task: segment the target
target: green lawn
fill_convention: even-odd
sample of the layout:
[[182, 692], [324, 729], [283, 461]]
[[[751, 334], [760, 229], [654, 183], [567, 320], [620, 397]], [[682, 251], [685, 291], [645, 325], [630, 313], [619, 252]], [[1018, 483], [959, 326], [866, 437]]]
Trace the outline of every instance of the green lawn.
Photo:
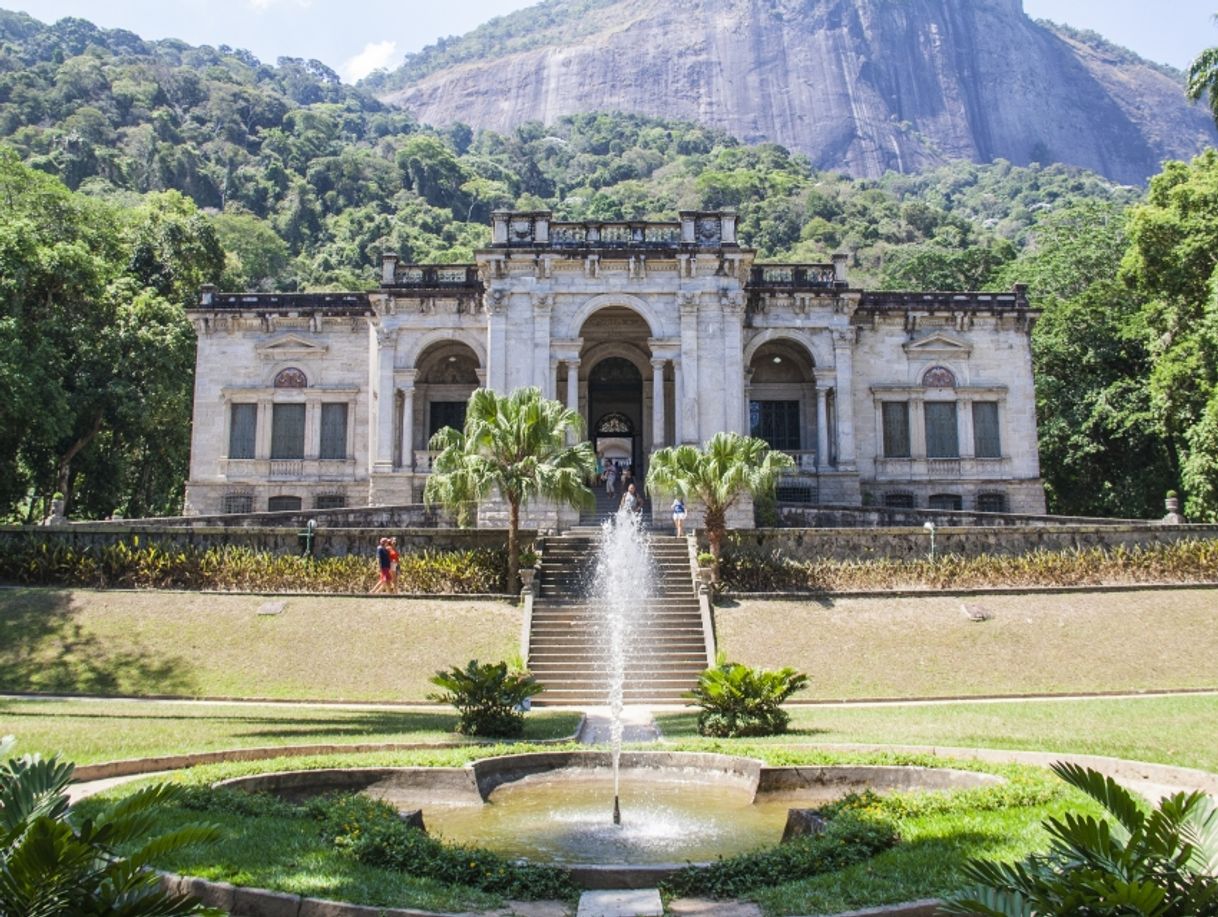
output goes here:
[[[1213, 625], [1218, 590], [1181, 588], [1167, 590], [976, 596], [924, 595], [875, 598], [810, 598], [798, 601], [740, 600], [738, 604], [715, 609], [718, 645], [734, 661], [774, 668], [789, 665], [811, 676], [807, 699], [917, 698], [1038, 693], [1077, 693], [1143, 691], [1189, 688], [1218, 688], [1218, 629]], [[971, 622], [964, 608], [992, 616], [982, 623]]]
[[[433, 688], [427, 680], [435, 671], [475, 658], [496, 662], [517, 651], [522, 611], [505, 601], [436, 601], [390, 598], [282, 597], [164, 592], [121, 592], [55, 589], [0, 590], [0, 692], [66, 693], [96, 695], [155, 695], [373, 701], [423, 701]], [[263, 615], [258, 612], [267, 602], [284, 605], [280, 614]]]
[[[793, 717], [790, 734], [765, 740], [772, 743], [866, 743], [1037, 750], [1103, 755], [1218, 771], [1218, 695], [1180, 695], [1167, 697], [982, 703], [907, 704], [841, 708], [829, 706], [787, 706]], [[656, 718], [666, 739], [689, 742], [697, 733], [694, 714], [664, 714]]]
[[[457, 717], [447, 706], [429, 710], [352, 709], [278, 705], [179, 703], [144, 701], [100, 701], [0, 700], [0, 735], [13, 734], [19, 738], [18, 751], [60, 755], [79, 764], [131, 758], [250, 747], [322, 744], [390, 743], [436, 743], [465, 741], [453, 732]], [[525, 739], [537, 741], [571, 736], [579, 724], [579, 713], [537, 711], [527, 715]]]

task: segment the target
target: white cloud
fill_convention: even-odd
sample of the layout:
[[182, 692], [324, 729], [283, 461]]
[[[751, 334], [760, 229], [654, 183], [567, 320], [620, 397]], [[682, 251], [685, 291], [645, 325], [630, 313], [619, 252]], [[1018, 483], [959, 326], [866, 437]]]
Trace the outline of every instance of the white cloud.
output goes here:
[[303, 8], [312, 7], [312, 0], [248, 0], [250, 6], [260, 11], [266, 10], [278, 5], [291, 5]]
[[397, 42], [389, 40], [377, 42], [370, 42], [357, 54], [347, 60], [341, 68], [342, 74], [346, 80], [353, 82], [362, 78], [379, 68], [389, 66], [397, 57]]

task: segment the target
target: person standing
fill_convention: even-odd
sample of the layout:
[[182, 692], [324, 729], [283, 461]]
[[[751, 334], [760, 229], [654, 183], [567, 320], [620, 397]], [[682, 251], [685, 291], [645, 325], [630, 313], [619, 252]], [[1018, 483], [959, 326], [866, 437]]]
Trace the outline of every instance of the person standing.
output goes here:
[[397, 586], [397, 579], [400, 561], [400, 555], [397, 549], [396, 537], [390, 537], [387, 544], [390, 560], [390, 571], [388, 592], [396, 592]]
[[371, 588], [370, 593], [383, 593], [391, 586], [392, 572], [392, 564], [388, 538], [383, 537], [379, 540], [376, 554], [379, 577], [378, 582]]
[[677, 537], [684, 537], [684, 524], [687, 514], [685, 506], [680, 496], [674, 498], [671, 510]]
[[635, 485], [630, 483], [622, 495], [620, 507], [634, 513], [639, 512], [641, 508]]
[[606, 470], [605, 475], [606, 492], [608, 496], [612, 498], [615, 494], [615, 487], [617, 479], [617, 474], [616, 465], [611, 462]]

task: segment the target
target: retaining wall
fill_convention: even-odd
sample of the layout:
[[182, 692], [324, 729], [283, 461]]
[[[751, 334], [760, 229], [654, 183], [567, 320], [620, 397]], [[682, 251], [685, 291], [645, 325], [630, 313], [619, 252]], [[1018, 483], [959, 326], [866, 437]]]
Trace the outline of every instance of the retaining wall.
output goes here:
[[[229, 546], [237, 546], [275, 554], [302, 554], [302, 543], [296, 528], [277, 528], [132, 525], [112, 522], [83, 525], [47, 526], [0, 526], [0, 553], [30, 543], [66, 544], [76, 549], [98, 548], [124, 541], [131, 543], [137, 536], [141, 545], [154, 544], [168, 547], [205, 549]], [[321, 557], [355, 554], [373, 555], [379, 537], [390, 535], [397, 537], [399, 550], [405, 553], [430, 550], [503, 549], [507, 544], [507, 531], [500, 529], [416, 529], [387, 526], [362, 528], [317, 528], [314, 539], [314, 556]], [[536, 532], [521, 530], [521, 543], [528, 546], [536, 536]]]
[[[1050, 527], [1039, 525], [993, 527], [937, 527], [935, 534], [938, 555], [952, 554], [965, 556], [1026, 554], [1036, 550], [1057, 551], [1091, 548], [1139, 547], [1193, 539], [1218, 539], [1218, 525], [1165, 525], [1153, 523], [1112, 525], [1061, 525]], [[776, 554], [795, 560], [813, 560], [922, 559], [929, 553], [930, 534], [920, 526], [916, 528], [828, 528], [794, 529], [780, 528], [728, 531], [723, 548], [730, 553], [769, 556]]]

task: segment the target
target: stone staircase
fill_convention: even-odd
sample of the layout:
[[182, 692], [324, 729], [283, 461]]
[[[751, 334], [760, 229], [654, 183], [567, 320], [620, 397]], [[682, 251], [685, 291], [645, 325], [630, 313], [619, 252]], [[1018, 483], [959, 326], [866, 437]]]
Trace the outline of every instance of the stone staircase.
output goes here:
[[[613, 496], [607, 495], [604, 484], [600, 483], [592, 489], [596, 500], [595, 507], [581, 510], [578, 526], [582, 528], [592, 526], [598, 526], [616, 513], [619, 507], [623, 489], [618, 485]], [[642, 490], [641, 486], [635, 489]]]
[[[600, 533], [597, 528], [577, 528], [562, 536], [545, 538], [541, 543], [542, 565], [532, 613], [528, 667], [547, 690], [533, 700], [535, 705], [607, 705], [609, 663], [602, 628], [606, 607], [587, 594], [595, 572]], [[657, 570], [653, 597], [644, 599], [626, 648], [624, 702], [638, 704], [685, 703], [682, 693], [691, 689], [708, 664], [706, 642], [698, 598], [690, 567], [687, 539], [651, 533], [651, 551]]]

